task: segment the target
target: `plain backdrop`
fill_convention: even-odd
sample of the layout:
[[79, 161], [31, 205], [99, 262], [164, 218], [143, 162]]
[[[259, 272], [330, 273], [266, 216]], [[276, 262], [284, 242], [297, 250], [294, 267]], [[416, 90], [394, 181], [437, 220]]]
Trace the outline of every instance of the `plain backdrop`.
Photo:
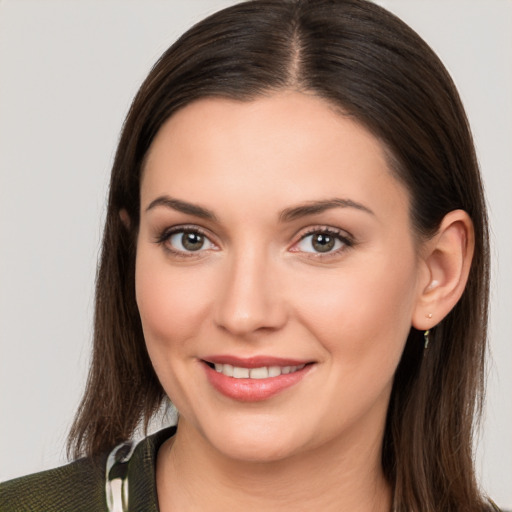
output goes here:
[[[89, 358], [96, 259], [100, 241], [109, 171], [120, 128], [134, 93], [158, 56], [191, 24], [215, 10], [235, 2], [224, 0], [0, 0], [0, 481], [65, 463], [64, 440], [84, 385]], [[490, 205], [493, 251], [493, 285], [490, 339], [493, 362], [489, 370], [488, 403], [478, 451], [478, 471], [482, 485], [503, 508], [512, 508], [512, 251], [512, 2], [508, 0], [381, 0], [382, 4], [396, 13], [420, 33], [441, 56], [458, 85], [471, 121]]]

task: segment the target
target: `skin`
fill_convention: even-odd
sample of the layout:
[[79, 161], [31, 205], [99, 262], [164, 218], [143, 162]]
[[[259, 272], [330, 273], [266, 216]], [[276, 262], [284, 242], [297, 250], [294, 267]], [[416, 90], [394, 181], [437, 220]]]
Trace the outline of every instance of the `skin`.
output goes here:
[[[411, 229], [408, 192], [388, 168], [382, 144], [354, 120], [335, 111], [323, 100], [308, 94], [286, 91], [243, 103], [221, 98], [198, 100], [178, 112], [163, 125], [151, 147], [141, 183], [141, 214], [136, 263], [136, 293], [148, 351], [164, 389], [180, 413], [177, 435], [160, 449], [157, 468], [158, 497], [161, 511], [214, 510], [338, 510], [363, 511], [391, 509], [391, 491], [381, 472], [380, 457], [384, 425], [394, 373], [412, 325], [425, 329], [435, 325], [462, 293], [471, 231], [465, 212], [453, 212], [429, 244], [419, 244]], [[215, 353], [245, 357], [264, 355], [311, 361], [311, 368], [300, 382], [265, 400], [245, 403], [222, 395], [209, 383], [201, 360]], [[283, 220], [283, 212], [298, 206], [335, 198], [348, 200], [358, 205], [332, 206], [321, 211]], [[206, 236], [202, 249], [185, 253], [180, 232], [167, 237], [169, 228], [198, 227]], [[341, 236], [331, 252], [315, 253], [310, 230]], [[216, 219], [177, 210], [162, 199], [172, 198], [208, 209]]]

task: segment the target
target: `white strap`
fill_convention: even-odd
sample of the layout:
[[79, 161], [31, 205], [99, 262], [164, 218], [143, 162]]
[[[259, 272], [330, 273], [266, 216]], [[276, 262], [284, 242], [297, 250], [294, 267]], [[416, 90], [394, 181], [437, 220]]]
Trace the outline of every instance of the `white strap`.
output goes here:
[[110, 476], [113, 468], [117, 465], [126, 465], [133, 453], [135, 447], [135, 443], [123, 443], [115, 447], [110, 453], [107, 459], [106, 468], [106, 495], [108, 512], [128, 512], [128, 484], [127, 465], [120, 472], [123, 476], [112, 478]]

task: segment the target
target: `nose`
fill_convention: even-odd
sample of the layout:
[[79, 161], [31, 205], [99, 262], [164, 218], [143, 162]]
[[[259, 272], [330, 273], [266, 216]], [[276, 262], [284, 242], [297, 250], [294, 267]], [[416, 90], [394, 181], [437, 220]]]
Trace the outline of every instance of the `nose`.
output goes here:
[[279, 271], [276, 264], [271, 262], [259, 251], [246, 250], [228, 259], [216, 297], [215, 312], [215, 321], [218, 327], [237, 337], [247, 336], [259, 332], [279, 330], [286, 323], [287, 315], [284, 293], [279, 278]]

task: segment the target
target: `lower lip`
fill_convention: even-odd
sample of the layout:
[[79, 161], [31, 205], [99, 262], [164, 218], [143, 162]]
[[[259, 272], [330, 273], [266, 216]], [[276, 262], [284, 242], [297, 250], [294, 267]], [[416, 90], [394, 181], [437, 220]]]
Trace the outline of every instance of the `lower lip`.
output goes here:
[[236, 378], [226, 376], [212, 368], [203, 362], [207, 377], [211, 385], [220, 393], [232, 399], [245, 402], [253, 402], [266, 400], [293, 386], [302, 380], [305, 375], [309, 372], [313, 365], [309, 364], [303, 368], [292, 373], [264, 379]]

